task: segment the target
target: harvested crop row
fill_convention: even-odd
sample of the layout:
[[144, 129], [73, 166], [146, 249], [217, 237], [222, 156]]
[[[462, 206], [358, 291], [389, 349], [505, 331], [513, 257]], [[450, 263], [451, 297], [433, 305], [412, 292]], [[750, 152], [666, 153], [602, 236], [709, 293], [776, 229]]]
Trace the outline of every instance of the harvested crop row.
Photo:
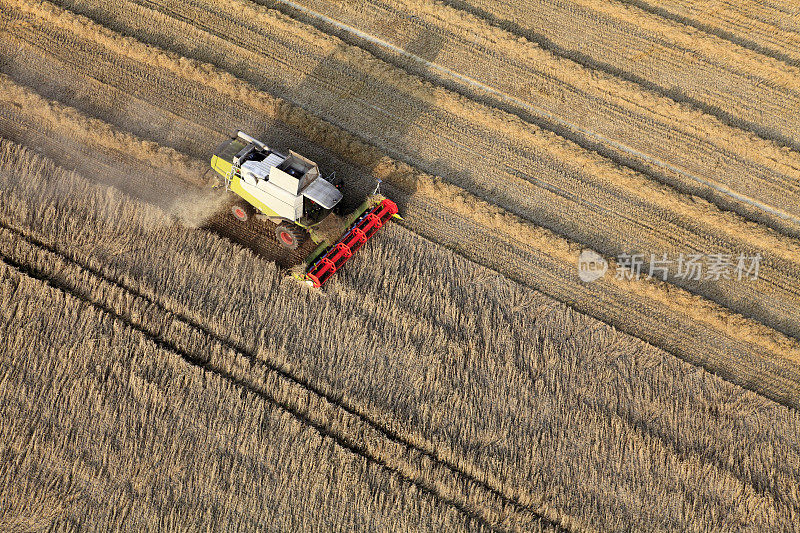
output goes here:
[[[33, 278], [2, 262], [0, 266], [0, 333], [5, 340], [0, 348], [0, 412], [4, 421], [0, 429], [3, 453], [0, 525], [5, 531], [71, 528], [113, 530], [281, 528], [287, 530], [327, 529], [332, 516], [344, 528], [371, 529], [384, 520], [408, 529], [472, 530], [480, 525], [376, 465], [340, 447], [250, 392], [209, 371], [186, 364], [185, 360], [120, 319], [65, 291]], [[84, 287], [87, 279], [71, 280]]]
[[[0, 97], [5, 102], [20, 109], [24, 109], [36, 121], [45, 121], [46, 126], [66, 138], [84, 144], [97, 147], [98, 150], [112, 152], [118, 158], [126, 162], [136, 161], [140, 163], [149, 162], [150, 167], [158, 169], [168, 168], [178, 177], [193, 185], [200, 187], [209, 186], [202, 177], [207, 169], [174, 150], [160, 146], [156, 143], [140, 140], [124, 132], [110, 128], [107, 124], [99, 120], [94, 120], [78, 113], [72, 108], [42, 99], [39, 95], [25, 90], [3, 75]], [[137, 169], [137, 173], [142, 172], [143, 168]]]
[[727, 40], [754, 51], [786, 62], [794, 66], [800, 66], [800, 33], [796, 21], [800, 11], [796, 5], [783, 2], [777, 4], [755, 0], [718, 1], [706, 0], [661, 0], [655, 3], [644, 0], [624, 0], [642, 9], [693, 27]]
[[[92, 139], [98, 131], [113, 129], [107, 123], [81, 114], [76, 110], [42, 98], [38, 94], [12, 82], [7, 76], [0, 74], [3, 94], [0, 98], [0, 136], [35, 147], [41, 152], [57, 158], [60, 164], [73, 169], [79, 169], [100, 181], [173, 212], [187, 224], [195, 226], [202, 224], [220, 205], [220, 197], [211, 193], [208, 186], [200, 188], [180, 178], [181, 164], [191, 160], [164, 147], [159, 148], [180, 157], [180, 164], [157, 166], [152, 165], [159, 158], [149, 158], [150, 151], [136, 152], [144, 141], [121, 131], [115, 131], [117, 143], [104, 147]], [[98, 128], [88, 135], [83, 135], [82, 129], [88, 126]], [[204, 175], [193, 172], [188, 175], [195, 182]], [[36, 112], [29, 112], [27, 107], [21, 107], [20, 100]], [[197, 169], [202, 168], [195, 159], [192, 164]], [[147, 140], [146, 145], [156, 147], [156, 143]], [[63, 112], [70, 116], [70, 120], [63, 120]]]
[[[59, 98], [59, 104], [79, 106], [81, 111], [119, 129], [181, 150], [182, 159], [186, 153], [203, 161], [191, 160], [195, 176], [212, 176], [206, 162], [210, 148], [215, 147], [226, 137], [219, 132], [228, 132], [238, 128], [260, 135], [264, 127], [268, 128], [270, 145], [294, 147], [304, 152], [308, 143], [287, 133], [282, 123], [251, 116], [248, 106], [238, 102], [209, 98], [217, 94], [189, 89], [183, 80], [157, 78], [157, 73], [136, 77], [140, 69], [127, 65], [119, 58], [112, 64], [92, 59], [92, 54], [79, 52], [65, 45], [60, 46], [65, 53], [58, 58], [23, 40], [0, 39], [0, 57], [14, 57], [4, 65], [4, 71], [17, 82], [35, 88], [49, 98]], [[114, 143], [115, 150], [105, 155], [99, 146], [92, 147], [92, 157], [87, 157], [83, 146], [64, 146], [66, 141], [55, 131], [45, 129], [35, 120], [23, 116], [21, 121], [7, 120], [3, 129], [4, 136], [36, 146], [38, 151], [56, 159], [61, 163], [114, 186], [133, 196], [158, 205], [193, 225], [209, 228], [286, 267], [299, 263], [313, 248], [313, 241], [291, 253], [277, 244], [270, 229], [257, 220], [244, 224], [230, 219], [225, 197], [209, 190], [208, 186], [196, 192], [186, 189], [172, 165], [160, 166], [153, 181], [140, 179], [155, 171], [152, 162], [124, 143]], [[358, 176], [361, 171], [330, 160], [343, 175]], [[220, 115], [214, 131], [203, 124], [205, 118]], [[136, 94], [156, 95], [157, 107]], [[172, 91], [177, 84], [185, 85], [178, 97], [172, 98]], [[111, 79], [122, 90], [103, 82]], [[375, 187], [371, 179], [363, 185]], [[218, 215], [209, 217], [216, 210]]]
[[[548, 299], [502, 280], [473, 283], [488, 273], [399, 230], [387, 232], [385, 246], [364, 248], [365, 258], [342, 273], [343, 288], [325, 296], [305, 291], [293, 283], [280, 283], [274, 271], [246, 254], [233, 255], [229, 244], [178, 228], [165, 234], [159, 215], [109, 192], [100, 193], [75, 178], [56, 195], [23, 177], [42, 169], [28, 158], [5, 188], [3, 212], [21, 213], [16, 204], [31, 202], [42, 206], [52, 217], [30, 212], [21, 223], [120, 279], [137, 284], [168, 306], [199, 317], [211, 329], [256, 346], [257, 358], [288, 358], [279, 365], [328, 384], [344, 400], [369, 394], [377, 414], [402, 434], [435, 434], [437, 454], [458, 453], [452, 460], [468, 466], [471, 456], [487, 456], [476, 472], [496, 471], [521, 498], [527, 486], [542, 486], [549, 505], [594, 527], [608, 528], [617, 523], [659, 524], [676, 520], [685, 527], [730, 526], [743, 519], [770, 529], [791, 520], [796, 498], [791, 492], [799, 451], [792, 437], [798, 428], [796, 412], [768, 402], [566, 309]], [[405, 324], [386, 320], [393, 308], [369, 321], [341, 314], [358, 297], [369, 301], [383, 294], [397, 305], [421, 297], [431, 303], [435, 314], [452, 321], [445, 329], [472, 333], [465, 353], [438, 341], [435, 329], [418, 348], [403, 344]], [[715, 514], [665, 512], [664, 500], [679, 506], [687, 494], [675, 487], [690, 487], [691, 497], [714, 502]], [[631, 495], [623, 506], [606, 489], [610, 476]], [[175, 257], [169, 279], [153, 258], [171, 255]], [[594, 448], [595, 439], [621, 443], [619, 449]], [[414, 295], [411, 281], [440, 289]], [[49, 260], [33, 262], [65, 274], [70, 271]], [[448, 452], [447, 442], [462, 431], [465, 441]], [[246, 379], [262, 379], [246, 365], [239, 368]], [[384, 346], [387, 337], [401, 344], [388, 355]], [[372, 335], [365, 339], [357, 325], [371, 324]], [[85, 217], [99, 207], [114, 216]], [[113, 286], [100, 293], [110, 302], [115, 302]], [[396, 261], [401, 248], [415, 261]], [[201, 341], [194, 335], [184, 335], [186, 344]], [[504, 363], [509, 358], [520, 361], [520, 368]], [[154, 304], [138, 320], [159, 310]], [[569, 371], [576, 367], [589, 367], [590, 373]], [[104, 243], [99, 246], [85, 246], [93, 238]], [[373, 268], [376, 263], [387, 267], [382, 274]], [[512, 330], [519, 343], [508, 343]], [[574, 483], [575, 468], [584, 473]], [[534, 418], [522, 423], [521, 412]], [[435, 310], [445, 303], [450, 313]], [[511, 417], [521, 422], [508, 427]], [[230, 271], [249, 274], [230, 277]], [[704, 390], [699, 396], [685, 391]], [[733, 432], [738, 438], [721, 438]]]
[[[59, 162], [72, 168], [79, 168], [122, 190], [168, 209], [177, 199], [184, 199], [186, 204], [194, 203], [199, 209], [212, 209], [215, 200], [208, 195], [207, 166], [175, 150], [134, 136], [123, 130], [111, 128], [106, 122], [88, 117], [73, 108], [44, 98], [15, 83], [6, 74], [0, 74], [0, 114], [4, 118], [1, 132], [5, 137], [36, 146], [48, 153], [59, 154]], [[0, 39], [0, 48], [4, 56], [26, 61], [20, 48], [9, 48], [10, 43], [5, 34]], [[66, 83], [60, 87], [67, 94], [75, 94], [75, 88], [81, 85], [72, 83], [57, 73], [50, 73], [55, 76], [43, 83]], [[130, 102], [111, 99], [106, 106], [117, 109], [127, 109]], [[187, 221], [199, 223], [198, 215], [190, 210], [185, 213]], [[105, 92], [89, 90], [93, 99], [101, 99]], [[0, 19], [0, 25], [8, 24], [8, 19]]]
[[[335, 39], [269, 10], [255, 9], [251, 4], [235, 3], [242, 12], [235, 20], [214, 11], [216, 3], [192, 13], [192, 5], [185, 2], [170, 8], [187, 12], [180, 17], [201, 18], [223, 39], [152, 11], [99, 6], [107, 20], [133, 34], [224, 63], [225, 67], [261, 84], [279, 84], [274, 89], [329, 120], [371, 140], [394, 157], [412, 152], [423, 167], [437, 171], [504, 208], [586, 243], [610, 256], [634, 250], [649, 258], [651, 254], [710, 253], [762, 255], [759, 280], [744, 284], [729, 280], [708, 280], [696, 283], [673, 279], [680, 285], [790, 335], [800, 335], [800, 320], [795, 311], [798, 298], [797, 263], [798, 243], [701, 202], [654, 183], [642, 175], [616, 167], [608, 161], [505, 113], [500, 113], [425, 84]], [[284, 86], [287, 57], [293, 58], [291, 68], [303, 78], [295, 87]], [[51, 23], [70, 14], [59, 14]], [[153, 21], [143, 27], [141, 20]]]
[[742, 47], [713, 35], [661, 17], [620, 1], [584, 0], [529, 2], [482, 0], [446, 0], [449, 5], [469, 11], [516, 32], [580, 63], [625, 77], [680, 102], [689, 103], [735, 126], [798, 149], [800, 134], [800, 94], [797, 89], [800, 69]]
[[[228, 84], [214, 84], [250, 102], [267, 118], [278, 109], [281, 119], [296, 126], [324, 145], [365, 166], [372, 166], [379, 177], [416, 193], [410, 199], [409, 209], [416, 209], [408, 222], [415, 231], [459, 250], [463, 255], [534, 287], [538, 287], [555, 297], [636, 335], [651, 341], [695, 363], [707, 366], [740, 383], [758, 383], [757, 390], [793, 405], [798, 392], [787, 362], [798, 358], [795, 344], [772, 331], [679, 291], [660, 285], [615, 280], [613, 273], [606, 276], [607, 287], [597, 284], [588, 287], [577, 281], [575, 269], [579, 249], [545, 231], [531, 226], [450, 186], [417, 173], [403, 165], [385, 161], [382, 154], [358, 142], [343, 132], [246, 85], [228, 76]], [[178, 63], [191, 75], [214, 82], [212, 69], [191, 70], [192, 62]], [[161, 55], [160, 62], [168, 65], [169, 56]], [[405, 194], [397, 189], [392, 195], [397, 199]]]
[[344, 1], [335, 4], [317, 0], [300, 0], [289, 4], [276, 0], [265, 3], [332, 33], [418, 75], [536, 122], [589, 148], [659, 179], [686, 193], [695, 194], [796, 236], [800, 235], [800, 154], [718, 121], [713, 117], [675, 102], [634, 84], [585, 67], [556, 55], [473, 16], [438, 3], [401, 0]]
[[[311, 155], [325, 157], [313, 144], [299, 136], [282, 122], [268, 115], [277, 115], [276, 101], [266, 101], [258, 105], [259, 111], [267, 110], [269, 114], [254, 112], [253, 106], [245, 99], [235, 98], [232, 91], [209, 90], [206, 84], [208, 76], [202, 71], [202, 64], [186, 72], [176, 72], [149, 64], [148, 60], [158, 61], [158, 56], [129, 58], [124, 55], [113, 55], [110, 50], [92, 41], [77, 40], [65, 34], [34, 34], [30, 31], [17, 37], [7, 35], [0, 42], [0, 55], [6, 59], [2, 69], [16, 84], [36, 88], [37, 92], [62, 104], [78, 108], [85, 115], [98, 118], [105, 123], [140, 137], [157, 140], [160, 145], [172, 147], [194, 158], [191, 164], [195, 175], [209, 176], [207, 161], [212, 150], [236, 127], [266, 138], [272, 145], [294, 147]], [[115, 143], [114, 147], [124, 147], [119, 156], [128, 163], [141, 165], [150, 159], [124, 143]], [[347, 165], [328, 154], [324, 166], [351, 174], [359, 172], [356, 167]], [[171, 169], [176, 166], [168, 162], [153, 162], [155, 168]], [[175, 177], [161, 176], [162, 180], [174, 181]], [[362, 177], [357, 174], [352, 178], [358, 181]]]

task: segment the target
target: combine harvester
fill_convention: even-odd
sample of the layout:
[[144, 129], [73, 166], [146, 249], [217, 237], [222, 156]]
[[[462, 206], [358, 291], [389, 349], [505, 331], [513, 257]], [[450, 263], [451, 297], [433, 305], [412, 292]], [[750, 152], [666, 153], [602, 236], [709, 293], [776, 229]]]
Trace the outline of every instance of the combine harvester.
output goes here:
[[295, 277], [315, 287], [320, 287], [379, 229], [392, 217], [399, 217], [396, 204], [388, 199], [368, 199], [354, 211], [346, 216], [337, 227], [344, 229], [337, 241], [319, 229], [343, 198], [336, 180], [329, 181], [321, 176], [317, 164], [290, 150], [288, 156], [271, 149], [265, 144], [238, 130], [235, 136], [222, 144], [211, 158], [211, 167], [224, 178], [226, 189], [235, 193], [242, 199], [232, 206], [232, 215], [242, 222], [254, 215], [277, 224], [275, 232], [278, 242], [287, 249], [297, 249], [309, 235], [318, 246], [305, 258], [303, 271], [294, 273]]

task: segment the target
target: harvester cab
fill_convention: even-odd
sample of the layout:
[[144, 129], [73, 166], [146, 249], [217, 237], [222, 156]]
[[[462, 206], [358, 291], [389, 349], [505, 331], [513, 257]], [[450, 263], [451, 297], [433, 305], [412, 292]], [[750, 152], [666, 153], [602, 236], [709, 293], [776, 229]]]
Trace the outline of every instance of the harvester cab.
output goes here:
[[276, 224], [275, 234], [279, 244], [290, 249], [297, 249], [309, 235], [318, 247], [305, 259], [305, 273], [297, 276], [312, 285], [319, 287], [391, 217], [398, 217], [396, 205], [390, 200], [369, 199], [344, 218], [342, 225], [346, 229], [339, 240], [334, 241], [326, 233], [315, 231], [344, 198], [337, 184], [324, 178], [316, 163], [293, 151], [287, 155], [272, 149], [262, 142], [238, 130], [234, 137], [224, 142], [211, 157], [211, 167], [224, 178], [226, 189], [238, 195], [239, 199], [232, 207], [232, 215], [242, 222], [257, 214]]

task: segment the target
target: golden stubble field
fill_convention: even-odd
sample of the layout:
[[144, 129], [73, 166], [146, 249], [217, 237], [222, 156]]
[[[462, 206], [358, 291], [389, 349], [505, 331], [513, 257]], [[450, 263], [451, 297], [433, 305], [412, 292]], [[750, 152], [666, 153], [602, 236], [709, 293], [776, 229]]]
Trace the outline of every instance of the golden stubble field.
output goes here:
[[[0, 0], [0, 410], [0, 526], [5, 530], [570, 530], [793, 530], [800, 521], [800, 311], [798, 80], [794, 30], [775, 5], [647, 2], [320, 1]], [[384, 229], [323, 291], [309, 291], [284, 276], [293, 257], [279, 252], [269, 227], [237, 227], [224, 219], [228, 198], [212, 189], [206, 162], [212, 150], [236, 127], [306, 155], [347, 178], [346, 192], [361, 195], [382, 179], [381, 192], [399, 202], [405, 220]], [[618, 279], [616, 256], [625, 252], [760, 255], [756, 280]], [[592, 284], [578, 279], [577, 256], [588, 247], [609, 260], [609, 271]]]

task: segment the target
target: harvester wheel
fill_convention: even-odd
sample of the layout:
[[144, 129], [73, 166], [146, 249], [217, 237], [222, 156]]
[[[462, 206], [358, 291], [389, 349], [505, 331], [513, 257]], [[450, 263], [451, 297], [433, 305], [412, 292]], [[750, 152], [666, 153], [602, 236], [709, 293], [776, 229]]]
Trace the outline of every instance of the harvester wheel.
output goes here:
[[294, 224], [283, 222], [277, 226], [275, 232], [279, 244], [284, 247], [293, 250], [298, 248], [306, 238], [306, 231]]
[[254, 209], [247, 204], [241, 203], [235, 203], [231, 208], [231, 213], [238, 221], [243, 222], [247, 222], [254, 213]]

